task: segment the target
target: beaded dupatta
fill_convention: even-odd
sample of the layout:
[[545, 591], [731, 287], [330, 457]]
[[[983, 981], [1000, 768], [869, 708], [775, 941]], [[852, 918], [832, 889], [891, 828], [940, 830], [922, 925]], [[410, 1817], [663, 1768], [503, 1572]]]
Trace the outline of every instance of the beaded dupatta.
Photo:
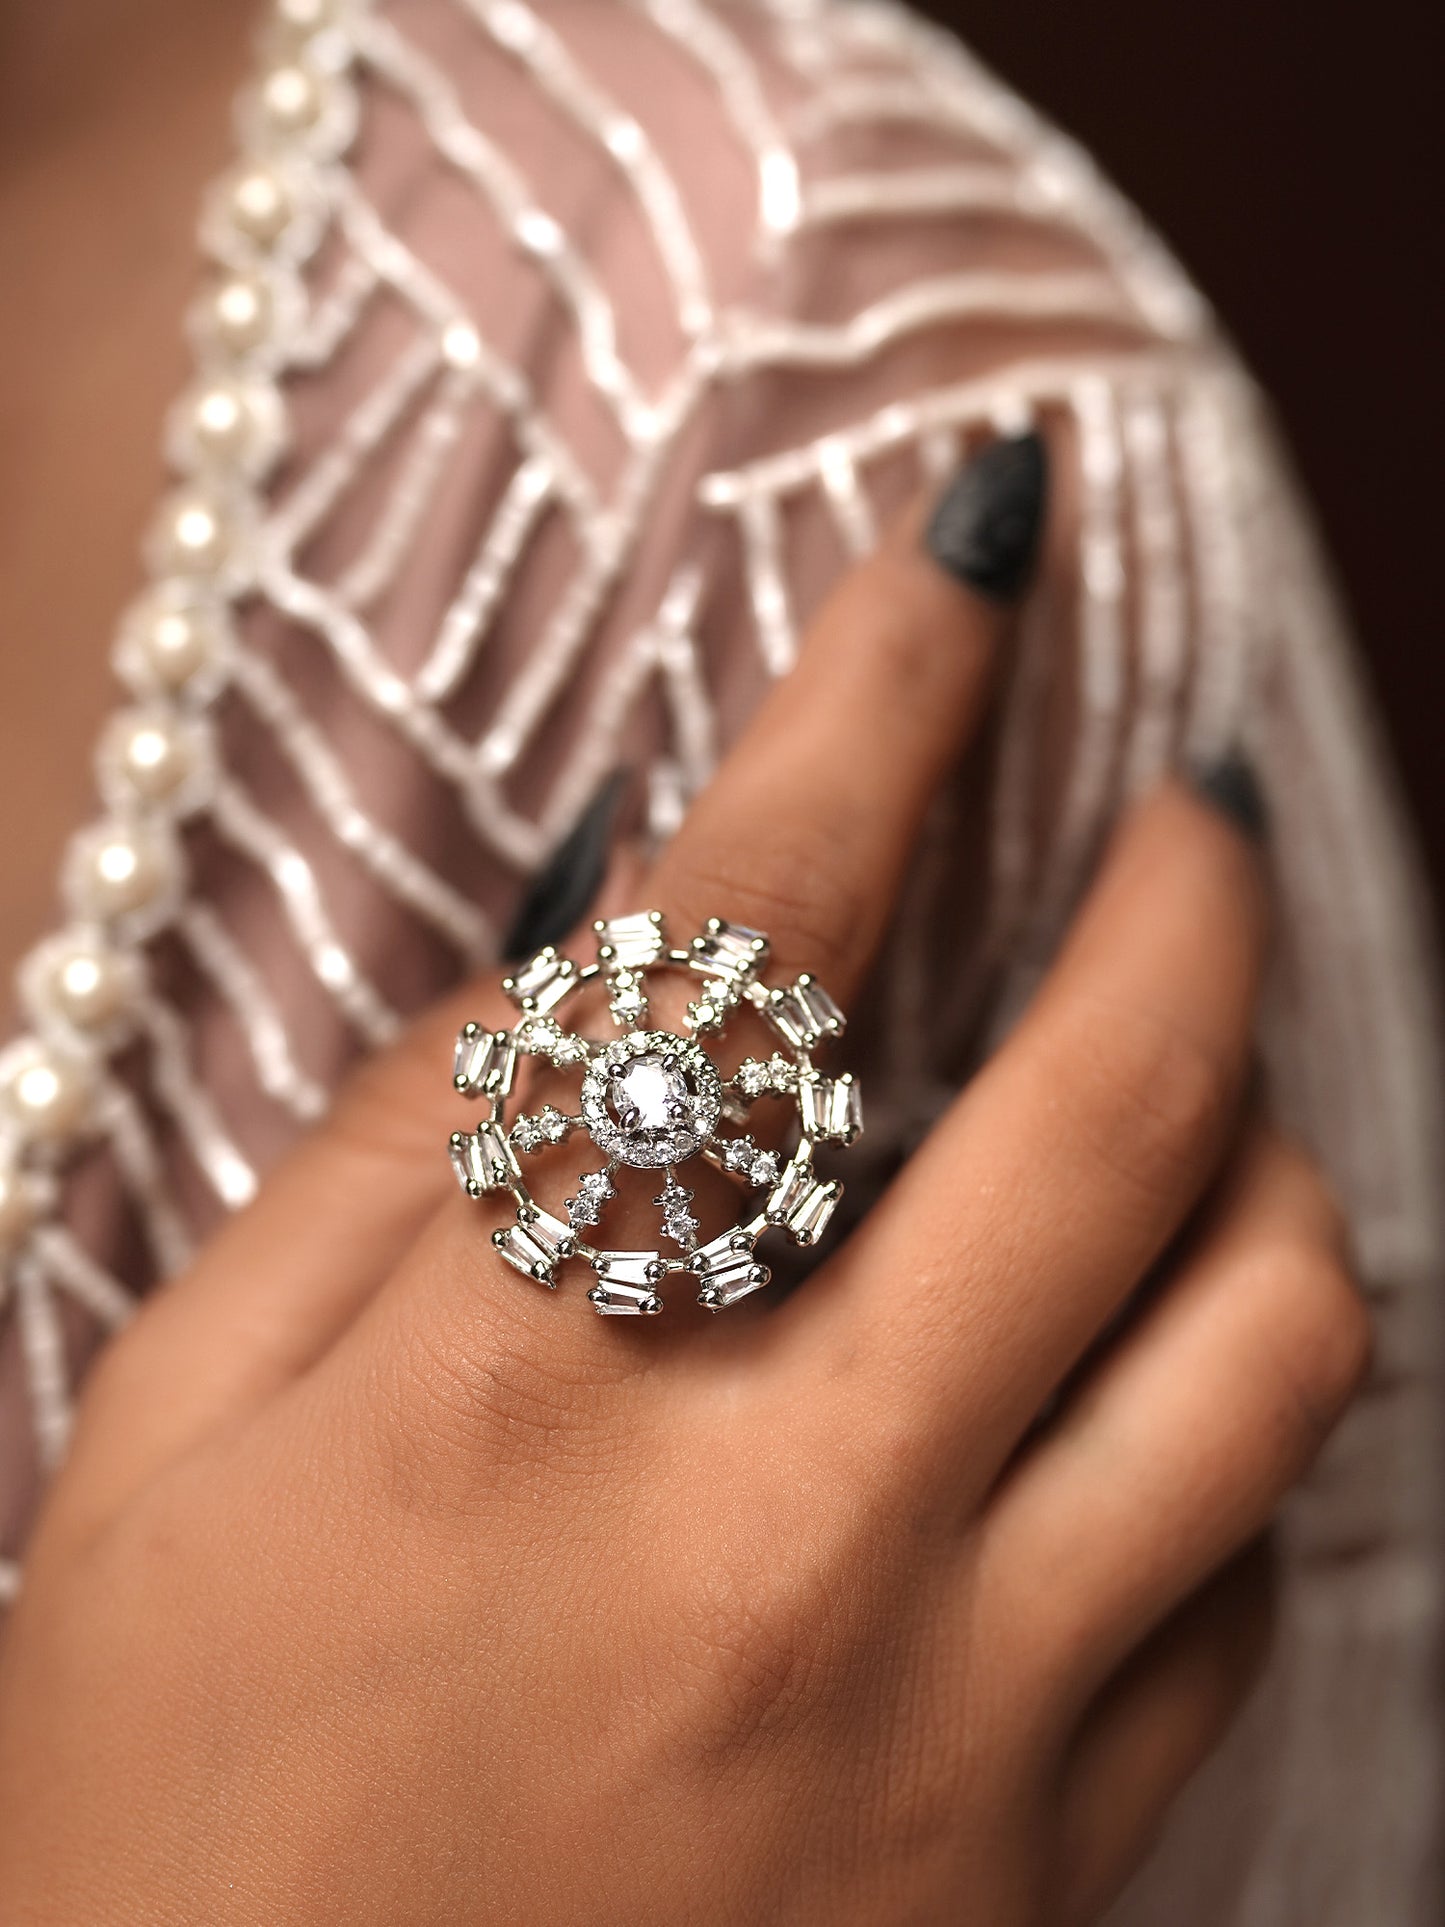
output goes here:
[[770, 678], [787, 672], [810, 607], [893, 507], [946, 475], [976, 438], [1037, 423], [1050, 432], [1061, 482], [1054, 557], [1026, 616], [985, 781], [944, 799], [904, 894], [886, 1003], [865, 1041], [877, 1168], [912, 1142], [1038, 981], [1119, 808], [1176, 763], [1245, 744], [1269, 788], [1282, 933], [1264, 1040], [1276, 1107], [1319, 1150], [1350, 1206], [1381, 1321], [1382, 1379], [1290, 1516], [1282, 1651], [1266, 1693], [1133, 1901], [1141, 1921], [1424, 1921], [1438, 1759], [1426, 1683], [1438, 1613], [1439, 1054], [1416, 886], [1338, 621], [1258, 397], [1179, 269], [1084, 157], [940, 34], [873, 0], [278, 0], [239, 113], [240, 157], [202, 212], [206, 280], [192, 319], [198, 374], [167, 427], [176, 480], [147, 550], [151, 584], [121, 622], [114, 656], [125, 702], [98, 749], [101, 814], [73, 843], [62, 880], [67, 922], [22, 968], [28, 1032], [0, 1053], [0, 1549], [11, 1590], [36, 1485], [62, 1451], [85, 1359], [324, 1107], [345, 1069], [461, 973], [487, 965], [515, 896], [614, 766], [645, 768], [651, 830], [668, 835]]

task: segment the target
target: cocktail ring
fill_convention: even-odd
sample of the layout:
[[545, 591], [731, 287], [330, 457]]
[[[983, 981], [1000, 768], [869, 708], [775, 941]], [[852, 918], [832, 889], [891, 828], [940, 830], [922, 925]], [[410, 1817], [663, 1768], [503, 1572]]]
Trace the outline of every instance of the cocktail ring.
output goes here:
[[[516, 1221], [492, 1234], [497, 1251], [520, 1272], [555, 1289], [558, 1264], [573, 1257], [590, 1264], [596, 1280], [587, 1296], [603, 1315], [648, 1315], [664, 1309], [660, 1289], [671, 1274], [690, 1273], [699, 1285], [699, 1303], [716, 1312], [768, 1283], [771, 1273], [755, 1254], [762, 1233], [777, 1226], [805, 1247], [820, 1238], [843, 1192], [838, 1180], [821, 1178], [813, 1160], [818, 1146], [853, 1143], [862, 1130], [860, 1088], [851, 1076], [823, 1077], [812, 1054], [844, 1030], [844, 1017], [832, 998], [806, 973], [785, 989], [763, 983], [769, 941], [760, 933], [714, 918], [686, 949], [672, 949], [660, 912], [597, 921], [597, 962], [580, 968], [549, 945], [501, 986], [520, 1011], [510, 1032], [467, 1024], [457, 1040], [454, 1085], [461, 1097], [489, 1100], [491, 1113], [472, 1131], [453, 1134], [449, 1150], [458, 1181], [474, 1199], [506, 1190], [517, 1200]], [[619, 1166], [660, 1174], [660, 1238], [678, 1249], [609, 1249], [588, 1240], [616, 1195]], [[536, 1204], [518, 1159], [559, 1144], [584, 1133], [604, 1162], [583, 1173], [561, 1219]], [[751, 1194], [743, 1216], [706, 1243], [678, 1168], [699, 1155], [736, 1180]], [[577, 1114], [548, 1105], [507, 1117], [519, 1063], [524, 1056], [547, 1060], [560, 1071], [580, 1073]], [[758, 1013], [783, 1047], [765, 1058], [748, 1057], [727, 1074], [704, 1046], [745, 1006]], [[663, 971], [686, 971], [701, 980], [678, 1033], [649, 1026], [649, 979]], [[770, 1095], [787, 1101], [797, 1110], [791, 1153], [762, 1147], [746, 1130], [750, 1105]], [[556, 1013], [593, 982], [606, 994], [615, 1035], [599, 1040], [563, 1026]]]

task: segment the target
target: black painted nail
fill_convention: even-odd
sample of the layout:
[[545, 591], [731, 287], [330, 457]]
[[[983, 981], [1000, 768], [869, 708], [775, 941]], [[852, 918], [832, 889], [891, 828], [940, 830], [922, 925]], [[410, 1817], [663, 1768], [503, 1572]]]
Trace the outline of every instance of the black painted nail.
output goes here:
[[520, 905], [501, 950], [504, 961], [524, 961], [549, 944], [558, 943], [584, 916], [602, 884], [611, 852], [616, 822], [631, 779], [631, 770], [621, 769], [609, 776], [542, 871], [533, 880]]
[[993, 442], [961, 468], [938, 502], [926, 533], [926, 547], [937, 562], [956, 578], [989, 600], [1008, 602], [1019, 598], [1032, 577], [1044, 524], [1048, 481], [1048, 455], [1042, 435], [1033, 432]]
[[1238, 752], [1232, 752], [1217, 762], [1195, 770], [1192, 779], [1195, 790], [1205, 801], [1227, 818], [1251, 841], [1261, 845], [1266, 840], [1269, 824], [1267, 803], [1250, 762]]

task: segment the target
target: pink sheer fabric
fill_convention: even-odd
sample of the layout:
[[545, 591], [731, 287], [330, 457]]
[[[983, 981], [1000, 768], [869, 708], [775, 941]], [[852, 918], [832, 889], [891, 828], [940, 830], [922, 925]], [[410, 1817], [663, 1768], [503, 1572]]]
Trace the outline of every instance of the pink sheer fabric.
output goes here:
[[[68, 866], [68, 929], [39, 949], [21, 984], [32, 1029], [0, 1062], [10, 1100], [57, 1088], [84, 1104], [9, 1102], [0, 1131], [7, 1318], [0, 1355], [3, 1547], [18, 1561], [45, 1466], [62, 1452], [74, 1385], [109, 1327], [253, 1187], [358, 1058], [443, 987], [486, 963], [521, 889], [611, 768], [645, 771], [652, 831], [666, 837], [771, 678], [786, 672], [810, 608], [891, 510], [999, 428], [1046, 427], [1060, 481], [1052, 545], [987, 752], [937, 808], [863, 1031], [871, 1116], [860, 1196], [917, 1137], [1020, 1008], [1051, 956], [1116, 811], [1176, 763], [1244, 744], [1269, 791], [1282, 934], [1263, 1043], [1277, 1110], [1320, 1151], [1350, 1205], [1382, 1332], [1377, 1384], [1289, 1516], [1280, 1657], [1242, 1729], [1190, 1798], [1119, 1920], [1355, 1927], [1430, 1918], [1438, 1760], [1429, 1668], [1438, 1619], [1439, 1053], [1416, 880], [1330, 596], [1258, 397], [1180, 272], [1080, 154], [946, 40], [889, 6], [810, 0], [282, 0], [240, 122], [244, 156], [204, 214], [208, 280], [195, 317], [199, 378], [169, 426], [181, 490], [157, 522], [150, 591], [123, 622], [116, 656], [128, 707], [104, 754], [106, 817]], [[65, 971], [78, 955], [103, 964], [115, 996], [84, 1009]], [[172, 745], [175, 786], [143, 781], [135, 731]]]

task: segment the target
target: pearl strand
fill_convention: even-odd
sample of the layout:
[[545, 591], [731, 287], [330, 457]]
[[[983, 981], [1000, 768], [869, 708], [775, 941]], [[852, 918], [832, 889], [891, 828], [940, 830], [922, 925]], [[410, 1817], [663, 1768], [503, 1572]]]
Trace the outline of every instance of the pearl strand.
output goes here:
[[178, 827], [214, 794], [214, 758], [204, 711], [228, 683], [235, 654], [230, 605], [247, 584], [258, 491], [287, 451], [287, 417], [277, 380], [307, 304], [296, 271], [319, 240], [326, 207], [322, 169], [348, 146], [357, 124], [349, 30], [367, 0], [275, 0], [267, 40], [270, 64], [241, 106], [245, 156], [206, 197], [202, 243], [223, 271], [193, 309], [190, 325], [202, 373], [170, 413], [165, 450], [181, 480], [157, 513], [144, 550], [152, 582], [121, 620], [114, 650], [115, 669], [134, 699], [103, 727], [95, 761], [106, 815], [71, 839], [61, 877], [71, 925], [37, 945], [19, 967], [19, 996], [34, 1029], [0, 1052], [0, 1262], [24, 1268], [26, 1249], [56, 1205], [51, 1173], [88, 1134], [104, 1133], [112, 1095], [104, 1063], [150, 1011], [143, 946], [173, 919], [185, 900], [185, 858]]

